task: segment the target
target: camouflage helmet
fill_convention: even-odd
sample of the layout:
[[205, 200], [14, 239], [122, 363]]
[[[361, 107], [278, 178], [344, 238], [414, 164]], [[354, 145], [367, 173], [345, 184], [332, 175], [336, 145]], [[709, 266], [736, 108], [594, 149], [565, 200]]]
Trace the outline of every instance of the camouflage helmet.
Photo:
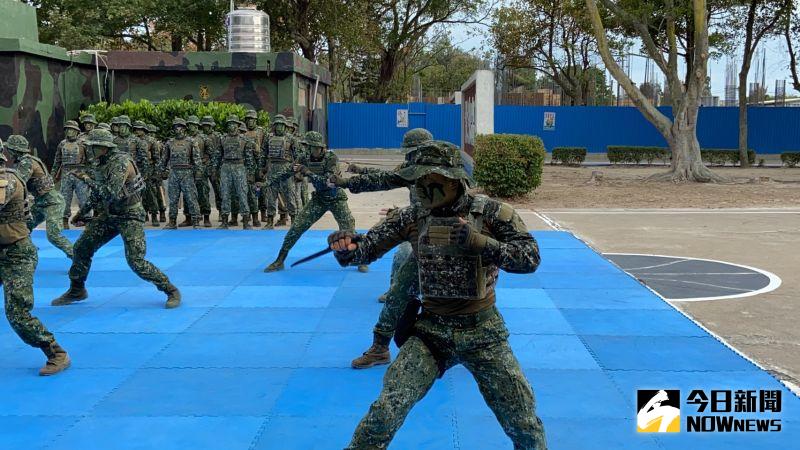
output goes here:
[[79, 132], [81, 131], [81, 130], [77, 122], [73, 120], [69, 120], [67, 121], [66, 121], [63, 128], [66, 130], [68, 128], [73, 129]]
[[114, 117], [111, 122], [112, 124], [123, 125], [131, 126], [131, 122], [129, 116], [125, 115], [119, 115], [121, 116]]
[[146, 127], [147, 131], [150, 133], [156, 133], [160, 130], [155, 125], [151, 124], [147, 124]]
[[474, 184], [470, 176], [466, 171], [460, 153], [456, 147], [446, 142], [433, 140], [424, 143], [417, 147], [413, 163], [401, 169], [397, 172], [399, 176], [408, 181], [414, 181], [427, 175], [432, 174], [438, 174], [453, 179], [458, 179], [464, 181], [469, 187]]
[[86, 114], [82, 116], [79, 119], [82, 124], [85, 123], [92, 123], [96, 125], [97, 125], [97, 122], [93, 114]]
[[305, 133], [304, 139], [304, 143], [310, 147], [325, 147], [323, 136], [319, 132], [313, 131], [309, 131]]
[[225, 121], [226, 125], [233, 122], [234, 123], [240, 124], [241, 123], [238, 116], [233, 114], [230, 115], [229, 114]]
[[199, 118], [198, 117], [194, 115], [191, 115], [187, 117], [186, 120], [187, 125], [189, 124], [193, 124], [199, 126], [200, 124]]
[[245, 119], [257, 119], [258, 117], [258, 115], [256, 111], [252, 109], [251, 109], [247, 111], [245, 115]]
[[114, 138], [110, 131], [100, 128], [96, 128], [89, 132], [87, 140], [85, 142], [86, 145], [93, 146], [100, 146], [108, 148], [114, 148], [118, 146], [113, 142]]
[[206, 115], [205, 117], [204, 115], [200, 121], [200, 125], [208, 125], [215, 126], [216, 124], [214, 118], [210, 115]]
[[242, 132], [247, 132], [248, 130], [246, 126], [243, 122], [239, 122], [239, 131]]
[[405, 148], [416, 147], [424, 142], [432, 140], [433, 138], [432, 134], [427, 130], [423, 128], [415, 128], [405, 133], [403, 137], [402, 147]]
[[297, 129], [298, 124], [297, 123], [296, 119], [293, 117], [288, 117], [290, 118], [286, 118], [286, 123], [287, 127], [294, 129]]
[[179, 126], [186, 127], [187, 124], [185, 120], [179, 117], [177, 117], [173, 119], [172, 126], [174, 127]]
[[28, 140], [24, 136], [18, 135], [10, 135], [5, 144], [5, 148], [18, 153], [30, 153], [29, 144]]
[[132, 128], [135, 129], [140, 129], [147, 130], [147, 126], [143, 121], [139, 120], [132, 122]]
[[282, 114], [278, 114], [273, 117], [271, 125], [274, 126], [280, 124], [286, 125], [287, 124], [285, 116], [282, 115]]
[[104, 122], [101, 122], [97, 124], [97, 128], [101, 129], [110, 130], [110, 126], [108, 123]]

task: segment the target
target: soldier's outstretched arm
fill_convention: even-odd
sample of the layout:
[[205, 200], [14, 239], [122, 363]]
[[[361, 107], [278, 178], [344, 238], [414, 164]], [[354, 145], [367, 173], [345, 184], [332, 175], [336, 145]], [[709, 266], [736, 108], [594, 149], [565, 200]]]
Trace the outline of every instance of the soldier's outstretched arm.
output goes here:
[[367, 173], [359, 175], [346, 179], [338, 178], [341, 182], [336, 182], [336, 186], [348, 189], [354, 193], [383, 191], [410, 187], [414, 184], [399, 176], [395, 171], [379, 171], [377, 172]]
[[[358, 234], [347, 231], [335, 232], [329, 236], [329, 244], [335, 251], [334, 256], [342, 267], [355, 264], [369, 264], [378, 259], [397, 245], [407, 240], [417, 215], [416, 211], [412, 206], [392, 211], [385, 219], [373, 227], [366, 234]], [[355, 236], [357, 241], [355, 250], [347, 250], [340, 245], [336, 245], [346, 239], [352, 240]]]

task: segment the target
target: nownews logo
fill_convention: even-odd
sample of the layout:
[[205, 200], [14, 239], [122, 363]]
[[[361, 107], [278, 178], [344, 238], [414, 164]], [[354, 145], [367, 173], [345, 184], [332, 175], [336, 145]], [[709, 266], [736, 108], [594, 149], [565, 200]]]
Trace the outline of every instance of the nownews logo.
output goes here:
[[[697, 414], [686, 414], [685, 432], [779, 432], [782, 428], [781, 419], [769, 417], [781, 411], [781, 390], [703, 390], [695, 389], [690, 392], [684, 403], [687, 409], [695, 409]], [[679, 432], [681, 427], [681, 395], [679, 390], [637, 390], [637, 432]]]

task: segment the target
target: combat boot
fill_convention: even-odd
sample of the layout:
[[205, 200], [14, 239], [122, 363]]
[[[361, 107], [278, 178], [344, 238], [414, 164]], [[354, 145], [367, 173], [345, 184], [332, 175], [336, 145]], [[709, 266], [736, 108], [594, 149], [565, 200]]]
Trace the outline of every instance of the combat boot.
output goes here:
[[280, 271], [284, 269], [284, 261], [288, 255], [288, 251], [281, 249], [278, 256], [275, 261], [265, 268], [264, 271], [266, 273]]
[[164, 292], [167, 294], [167, 300], [165, 304], [165, 309], [173, 309], [179, 307], [181, 303], [182, 297], [181, 293], [176, 286], [170, 284]]
[[160, 223], [158, 219], [158, 215], [155, 213], [154, 212], [151, 216], [151, 226], [155, 227], [159, 227], [160, 225]]
[[176, 218], [170, 218], [168, 223], [165, 227], [165, 229], [174, 230], [175, 230], [178, 228], [176, 222]]
[[69, 218], [63, 218], [62, 221], [62, 227], [65, 231], [66, 230], [70, 229]]
[[228, 229], [228, 215], [226, 214], [221, 214], [220, 217], [220, 225], [217, 227], [220, 229]]
[[261, 209], [260, 212], [260, 218], [262, 222], [266, 222], [267, 218], [266, 209]]
[[265, 221], [264, 222], [264, 226], [263, 228], [267, 230], [271, 230], [275, 228], [273, 223], [274, 219], [274, 215], [268, 215]]
[[361, 264], [363, 265], [358, 265], [358, 266], [357, 270], [361, 273], [367, 273], [369, 270], [368, 265], [365, 265]]
[[185, 227], [192, 226], [193, 223], [191, 218], [190, 217], [190, 216], [185, 215], [185, 217], [184, 221], [179, 224], [178, 223], [178, 227]]
[[389, 349], [390, 338], [374, 332], [373, 342], [372, 346], [358, 358], [354, 359], [351, 363], [351, 367], [355, 369], [364, 369], [379, 365], [389, 364], [391, 360]]
[[277, 222], [275, 222], [275, 226], [286, 226], [287, 224], [287, 218], [286, 214], [280, 212], [279, 217]]
[[229, 223], [230, 226], [234, 226], [234, 227], [238, 226], [238, 214], [232, 214], [231, 217], [231, 219]]
[[67, 353], [57, 342], [53, 341], [52, 343], [44, 344], [41, 348], [43, 352], [48, 358], [44, 366], [40, 369], [39, 374], [41, 376], [49, 376], [54, 375], [67, 369], [71, 365], [71, 361]]
[[384, 303], [387, 301], [388, 295], [389, 294], [385, 293], [379, 296], [377, 300], [378, 300], [379, 303]]
[[246, 215], [242, 215], [242, 229], [245, 230], [251, 230], [252, 228], [252, 226], [250, 224], [249, 217]]
[[161, 223], [165, 223], [167, 220], [166, 216], [165, 211], [160, 211], [159, 216], [159, 222]]
[[192, 217], [191, 222], [192, 228], [196, 230], [199, 229], [200, 229], [199, 222], [200, 221], [199, 217]]
[[69, 289], [62, 295], [51, 302], [51, 306], [59, 306], [68, 305], [88, 298], [88, 293], [83, 282], [71, 280]]
[[203, 227], [209, 228], [213, 226], [212, 225], [210, 220], [210, 216], [209, 214], [205, 214], [203, 217]]
[[252, 218], [252, 223], [253, 227], [261, 227], [261, 223], [259, 220], [259, 214], [257, 213], [253, 213], [251, 214]]

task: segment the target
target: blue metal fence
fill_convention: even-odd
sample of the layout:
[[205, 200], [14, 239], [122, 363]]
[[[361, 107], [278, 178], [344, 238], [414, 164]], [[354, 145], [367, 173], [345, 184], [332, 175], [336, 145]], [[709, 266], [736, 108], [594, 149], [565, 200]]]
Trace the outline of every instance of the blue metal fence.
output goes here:
[[[495, 132], [539, 135], [548, 150], [560, 146], [584, 146], [591, 152], [605, 152], [608, 145], [666, 146], [665, 141], [652, 125], [634, 107], [581, 107], [511, 106], [497, 105], [495, 109]], [[400, 146], [403, 133], [411, 128], [420, 127], [428, 128], [436, 138], [460, 144], [460, 106], [420, 103], [394, 104], [330, 103], [328, 118], [329, 142], [331, 148], [396, 148]], [[785, 151], [800, 151], [800, 108], [750, 107], [749, 112], [748, 145], [759, 153], [779, 153]], [[734, 107], [701, 108], [698, 123], [698, 138], [703, 148], [736, 148], [738, 144], [738, 109]], [[557, 115], [554, 130], [545, 130], [543, 124], [544, 112], [553, 112]], [[397, 110], [408, 109], [408, 128], [397, 127]], [[671, 108], [660, 108], [666, 115], [671, 115]]]

